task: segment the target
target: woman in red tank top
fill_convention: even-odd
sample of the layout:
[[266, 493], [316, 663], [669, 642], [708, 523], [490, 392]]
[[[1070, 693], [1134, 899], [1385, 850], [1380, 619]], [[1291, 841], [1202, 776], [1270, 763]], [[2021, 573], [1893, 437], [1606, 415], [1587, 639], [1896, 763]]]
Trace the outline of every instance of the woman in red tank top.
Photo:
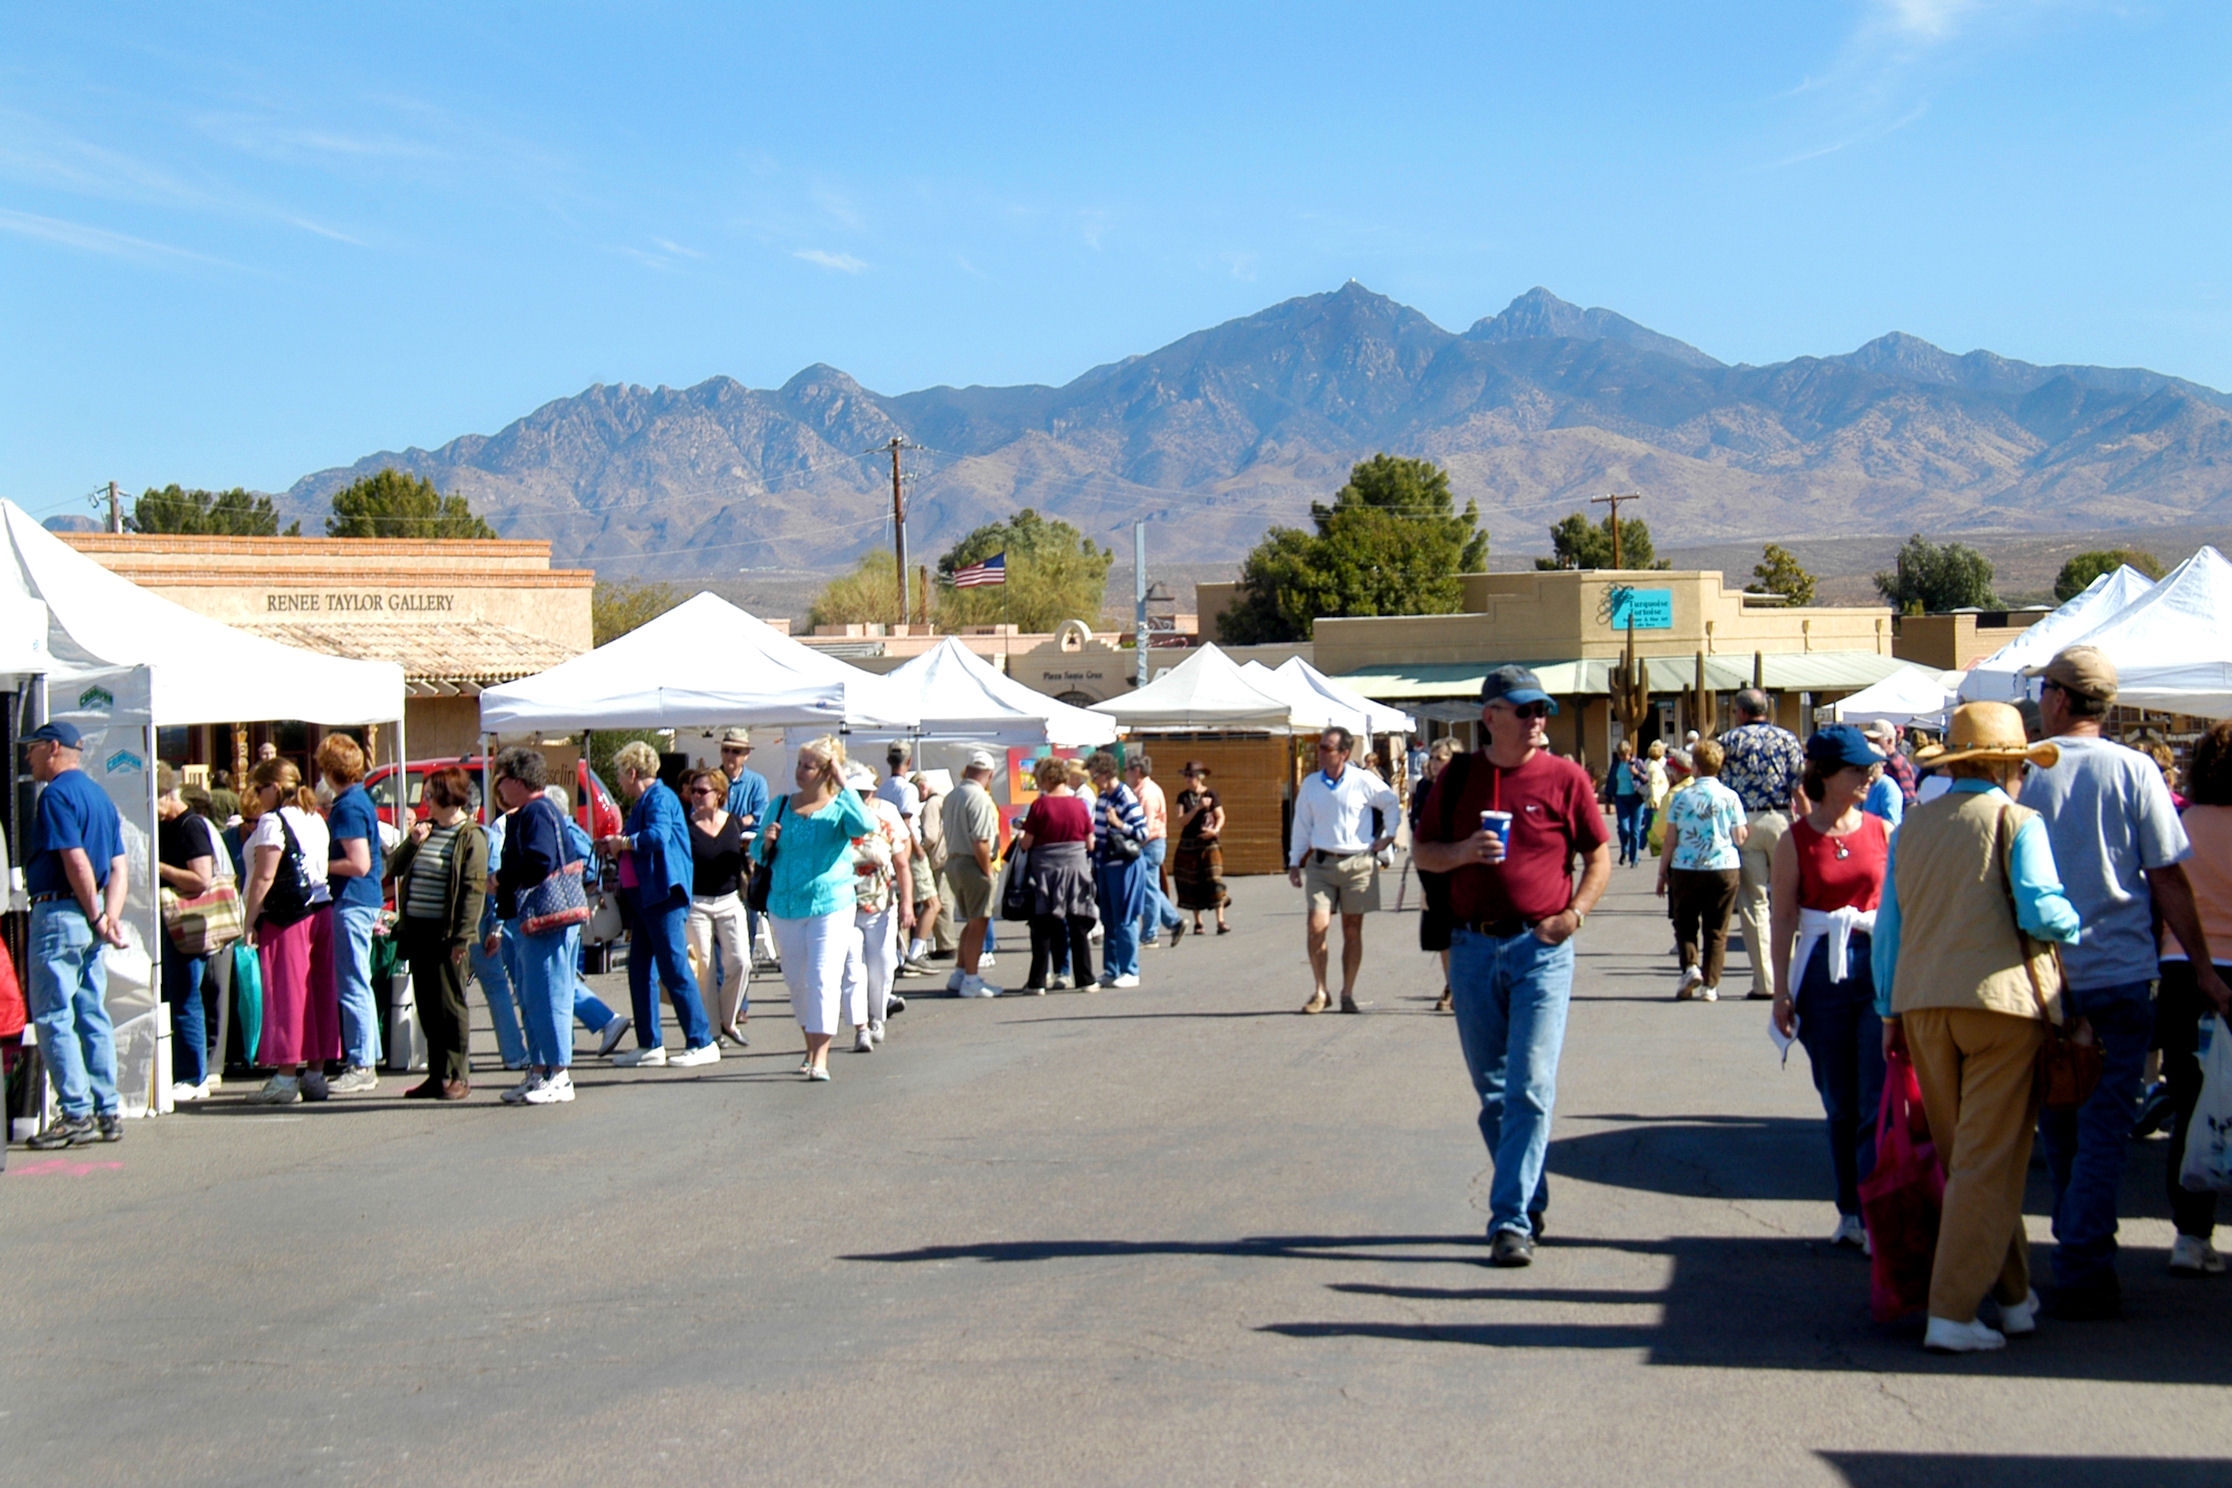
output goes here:
[[1889, 853], [1886, 823], [1862, 811], [1862, 801], [1882, 769], [1882, 758], [1857, 727], [1836, 723], [1808, 739], [1804, 793], [1811, 805], [1776, 846], [1772, 867], [1771, 960], [1775, 990], [1771, 1016], [1785, 1037], [1794, 1035], [1805, 1046], [1827, 1121], [1840, 1219], [1831, 1243], [1866, 1249], [1857, 1188], [1875, 1165], [1875, 1126], [1885, 1075], [1880, 1024], [1875, 1012], [1870, 952], [1873, 915], [1881, 897]]

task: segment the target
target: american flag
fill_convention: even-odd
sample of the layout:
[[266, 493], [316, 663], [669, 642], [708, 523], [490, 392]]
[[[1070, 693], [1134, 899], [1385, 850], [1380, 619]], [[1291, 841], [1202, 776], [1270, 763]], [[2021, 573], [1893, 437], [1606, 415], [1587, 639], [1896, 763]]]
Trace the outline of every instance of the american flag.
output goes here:
[[979, 563], [957, 569], [952, 576], [951, 583], [954, 588], [964, 588], [991, 585], [1004, 585], [1006, 577], [1006, 555], [1003, 551]]

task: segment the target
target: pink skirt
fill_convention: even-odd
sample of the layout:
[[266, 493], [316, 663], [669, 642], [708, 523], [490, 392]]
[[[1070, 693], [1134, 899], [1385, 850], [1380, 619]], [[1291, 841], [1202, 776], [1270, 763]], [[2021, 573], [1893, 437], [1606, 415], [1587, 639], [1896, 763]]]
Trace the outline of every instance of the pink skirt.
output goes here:
[[282, 930], [261, 924], [258, 929], [258, 951], [264, 986], [263, 1021], [258, 1063], [287, 1070], [298, 1064], [315, 1064], [341, 1056], [340, 1014], [333, 948], [334, 912], [330, 904]]

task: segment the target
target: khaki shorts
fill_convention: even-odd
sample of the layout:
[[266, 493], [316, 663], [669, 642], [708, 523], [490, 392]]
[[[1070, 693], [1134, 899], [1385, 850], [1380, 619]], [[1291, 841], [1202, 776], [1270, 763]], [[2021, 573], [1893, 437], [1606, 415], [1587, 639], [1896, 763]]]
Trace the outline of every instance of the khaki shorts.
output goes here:
[[1377, 864], [1370, 853], [1321, 861], [1314, 852], [1305, 858], [1302, 869], [1306, 902], [1310, 910], [1332, 914], [1353, 915], [1377, 911], [1381, 908]]
[[994, 890], [994, 880], [980, 871], [973, 857], [966, 859], [949, 859], [945, 877], [953, 895], [948, 910], [957, 925], [991, 917]]

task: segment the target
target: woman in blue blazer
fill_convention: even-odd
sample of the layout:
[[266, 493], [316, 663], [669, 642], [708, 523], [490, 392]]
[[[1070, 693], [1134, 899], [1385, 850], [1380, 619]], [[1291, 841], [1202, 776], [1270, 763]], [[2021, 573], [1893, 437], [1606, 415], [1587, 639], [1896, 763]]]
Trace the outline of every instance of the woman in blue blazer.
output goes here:
[[[633, 802], [623, 834], [605, 838], [599, 847], [617, 857], [619, 889], [631, 923], [628, 973], [639, 1047], [613, 1059], [618, 1066], [694, 1066], [716, 1062], [720, 1055], [684, 945], [693, 869], [687, 816], [679, 797], [658, 778], [658, 757], [648, 744], [632, 740], [615, 754], [614, 765], [620, 792]], [[666, 1053], [652, 978], [654, 968], [671, 999], [685, 1039], [686, 1049], [670, 1058]]]

